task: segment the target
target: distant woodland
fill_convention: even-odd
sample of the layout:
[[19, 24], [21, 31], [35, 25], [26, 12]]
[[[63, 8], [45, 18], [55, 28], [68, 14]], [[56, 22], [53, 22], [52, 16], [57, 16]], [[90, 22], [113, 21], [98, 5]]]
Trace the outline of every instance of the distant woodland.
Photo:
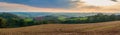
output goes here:
[[110, 14], [112, 15], [107, 15], [100, 13], [97, 14], [92, 16], [78, 17], [73, 17], [59, 16], [54, 16], [50, 15], [44, 16], [34, 17], [32, 18], [20, 16], [10, 13], [0, 13], [0, 28], [13, 28], [20, 27], [31, 26], [35, 25], [48, 24], [80, 24], [93, 23], [101, 22], [114, 21], [119, 21], [120, 19], [120, 15]]

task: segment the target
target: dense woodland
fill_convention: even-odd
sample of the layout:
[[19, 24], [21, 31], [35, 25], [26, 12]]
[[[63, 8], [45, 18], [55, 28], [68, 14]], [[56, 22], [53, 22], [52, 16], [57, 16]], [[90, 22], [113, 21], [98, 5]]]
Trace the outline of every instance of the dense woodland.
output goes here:
[[116, 14], [109, 15], [105, 15], [101, 13], [95, 14], [97, 15], [83, 17], [73, 17], [59, 16], [52, 16], [50, 15], [42, 17], [44, 16], [40, 17], [35, 18], [37, 17], [32, 18], [26, 17], [22, 17], [14, 14], [8, 13], [0, 13], [0, 28], [11, 28], [22, 27], [35, 25], [48, 24], [52, 24], [50, 23], [55, 24], [75, 24], [88, 23], [94, 23], [101, 22], [114, 21], [119, 21], [120, 19], [120, 15], [114, 15]]

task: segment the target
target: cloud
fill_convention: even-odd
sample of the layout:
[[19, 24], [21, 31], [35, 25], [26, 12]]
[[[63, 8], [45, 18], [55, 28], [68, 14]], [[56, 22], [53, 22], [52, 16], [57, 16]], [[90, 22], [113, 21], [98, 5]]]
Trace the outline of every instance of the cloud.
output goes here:
[[[108, 12], [112, 13], [117, 12], [115, 13], [120, 12], [120, 8], [119, 5], [120, 7], [120, 2], [116, 2], [116, 4], [109, 6], [98, 6], [87, 4], [85, 3], [88, 3], [83, 1], [79, 0], [81, 1], [75, 2], [76, 3], [73, 9], [76, 10], [88, 12], [106, 12], [110, 13]], [[92, 3], [92, 2], [91, 1], [91, 3]]]
[[63, 9], [59, 8], [42, 8], [29, 6], [25, 5], [19, 4], [10, 3], [0, 2], [0, 12], [74, 12], [74, 10]]
[[116, 5], [108, 6], [95, 6], [84, 4], [86, 2], [75, 2], [77, 1], [73, 2], [72, 0], [71, 4], [74, 6], [70, 6], [72, 7], [68, 9], [64, 8], [56, 8], [52, 7], [54, 8], [51, 8], [47, 7], [49, 8], [45, 7], [46, 8], [42, 7], [36, 7], [23, 4], [12, 3], [0, 2], [0, 12], [61, 12], [64, 13], [62, 12], [76, 13], [89, 13], [94, 12], [107, 13], [120, 13], [120, 9], [119, 5], [120, 7], [120, 3], [114, 4]]
[[0, 2], [15, 3], [18, 4], [30, 5], [28, 6], [38, 7], [51, 8], [69, 8], [71, 6], [70, 1], [71, 0], [0, 0]]

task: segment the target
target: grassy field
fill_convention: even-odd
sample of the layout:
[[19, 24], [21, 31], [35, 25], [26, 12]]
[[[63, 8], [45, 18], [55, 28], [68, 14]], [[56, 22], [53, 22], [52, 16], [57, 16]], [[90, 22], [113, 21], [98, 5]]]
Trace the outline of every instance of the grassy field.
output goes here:
[[39, 25], [26, 27], [16, 28], [1, 28], [0, 31], [0, 35], [120, 35], [120, 21], [113, 21], [111, 22], [105, 22], [97, 23], [83, 24], [51, 24]]

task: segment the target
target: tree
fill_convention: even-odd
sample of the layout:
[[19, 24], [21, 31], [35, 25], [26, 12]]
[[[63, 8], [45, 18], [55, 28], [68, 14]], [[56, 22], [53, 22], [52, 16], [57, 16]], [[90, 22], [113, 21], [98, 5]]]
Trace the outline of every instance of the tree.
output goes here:
[[112, 14], [111, 16], [110, 14], [110, 21], [112, 21], [116, 19], [116, 15]]
[[0, 28], [8, 27], [7, 26], [7, 20], [3, 18], [0, 17]]

